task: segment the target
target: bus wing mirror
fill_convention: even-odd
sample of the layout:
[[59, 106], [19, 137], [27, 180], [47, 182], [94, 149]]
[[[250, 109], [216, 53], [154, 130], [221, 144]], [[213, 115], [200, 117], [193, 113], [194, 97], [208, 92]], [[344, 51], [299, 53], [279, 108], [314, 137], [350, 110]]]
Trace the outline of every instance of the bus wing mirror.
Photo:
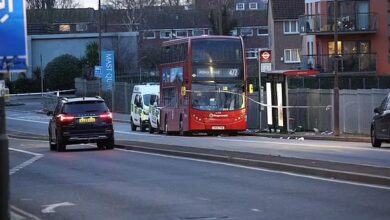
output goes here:
[[187, 91], [185, 86], [182, 86], [181, 89], [181, 95], [184, 96], [186, 95]]
[[249, 94], [251, 94], [255, 91], [254, 90], [253, 84], [249, 84]]

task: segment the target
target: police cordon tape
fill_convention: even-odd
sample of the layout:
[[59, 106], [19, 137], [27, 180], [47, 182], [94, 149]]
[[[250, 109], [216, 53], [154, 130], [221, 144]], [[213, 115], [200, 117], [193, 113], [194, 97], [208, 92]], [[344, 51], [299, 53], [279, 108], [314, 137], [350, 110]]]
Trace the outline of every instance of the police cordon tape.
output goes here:
[[255, 100], [247, 96], [237, 93], [229, 91], [220, 90], [210, 91], [189, 90], [186, 90], [186, 92], [193, 93], [225, 93], [237, 95], [242, 97], [247, 98], [251, 101], [257, 104], [265, 107], [276, 108], [284, 108], [288, 109], [297, 108], [303, 108], [301, 109], [308, 108], [323, 108], [327, 111], [331, 109], [332, 107], [331, 105], [323, 106], [295, 106], [269, 105]]
[[60, 93], [70, 92], [74, 92], [75, 90], [76, 89], [72, 89], [70, 90], [63, 90], [53, 91], [45, 92], [41, 93], [43, 92], [33, 93], [23, 93], [13, 94], [9, 94], [9, 96], [23, 96], [40, 95], [45, 95], [56, 94], [58, 97]]

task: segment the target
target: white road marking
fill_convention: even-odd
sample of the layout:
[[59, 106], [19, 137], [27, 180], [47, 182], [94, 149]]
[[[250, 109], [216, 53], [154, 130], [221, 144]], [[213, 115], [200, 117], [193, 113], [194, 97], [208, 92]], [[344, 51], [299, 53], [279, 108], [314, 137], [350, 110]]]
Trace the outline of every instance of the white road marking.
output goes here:
[[17, 149], [13, 148], [9, 148], [9, 150], [10, 150], [22, 153], [28, 154], [34, 156], [43, 156], [43, 154], [36, 153], [28, 151]]
[[261, 210], [257, 209], [251, 209], [251, 211], [256, 212], [261, 212]]
[[75, 204], [68, 202], [65, 202], [61, 203], [57, 203], [49, 205], [46, 205], [42, 206], [47, 208], [42, 209], [42, 211], [41, 212], [45, 214], [51, 213], [55, 213], [55, 209], [59, 207], [66, 206], [74, 206]]
[[[11, 216], [12, 216], [11, 219], [13, 220], [15, 219], [13, 217], [21, 217], [23, 218], [19, 218], [20, 219], [27, 219], [23, 217], [26, 217], [27, 217], [28, 220], [41, 220], [41, 219], [31, 214], [16, 207], [12, 205], [10, 205], [11, 212]], [[13, 216], [12, 215], [13, 213], [15, 215]], [[19, 219], [18, 218], [16, 219], [15, 220]], [[20, 216], [21, 215], [23, 216]]]
[[198, 159], [183, 157], [169, 155], [165, 155], [156, 153], [152, 153], [136, 151], [131, 150], [121, 149], [115, 148], [115, 150], [126, 152], [141, 154], [169, 158], [175, 159], [186, 160], [194, 161], [198, 162], [214, 164], [227, 166], [239, 168], [252, 170], [265, 172], [281, 174], [299, 177], [330, 182], [340, 183], [345, 184], [365, 187], [372, 188], [388, 190], [390, 190], [390, 187], [368, 184], [359, 183], [348, 181], [332, 179], [327, 179], [327, 178], [311, 176], [302, 174], [298, 174], [284, 171], [278, 171], [262, 168], [252, 167], [241, 165], [233, 164], [222, 162], [206, 160]]
[[120, 131], [116, 131], [114, 130], [115, 133], [124, 134], [136, 135], [141, 136], [150, 136], [157, 137], [156, 135], [150, 134], [140, 133], [132, 132]]
[[6, 117], [7, 119], [19, 121], [29, 122], [38, 123], [49, 125], [47, 124], [50, 122], [46, 121], [47, 122], [34, 120], [20, 118], [10, 117]]
[[[36, 139], [38, 140], [34, 139], [28, 139], [28, 142], [35, 142], [48, 143], [48, 141], [46, 140], [40, 140]], [[25, 142], [25, 139], [14, 138], [12, 137], [8, 137], [9, 140], [17, 140], [15, 141], [24, 140]], [[23, 133], [23, 131], [9, 130], [8, 131]], [[34, 148], [39, 148], [35, 146], [34, 146]]]
[[35, 162], [44, 156], [41, 154], [36, 153], [23, 150], [11, 148], [8, 149], [10, 150], [22, 153], [28, 154], [34, 156], [34, 157], [14, 167], [9, 170], [9, 175], [13, 175], [14, 174]]

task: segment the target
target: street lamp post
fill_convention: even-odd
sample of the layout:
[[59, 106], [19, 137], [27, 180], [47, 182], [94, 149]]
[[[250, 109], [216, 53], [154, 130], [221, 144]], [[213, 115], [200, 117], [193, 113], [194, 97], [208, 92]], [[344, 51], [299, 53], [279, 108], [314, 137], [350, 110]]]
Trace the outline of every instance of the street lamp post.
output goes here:
[[[5, 101], [3, 95], [0, 95], [0, 182], [1, 186], [0, 193], [0, 218], [5, 220], [10, 219], [9, 212], [9, 166], [8, 143], [8, 139], [6, 133]], [[0, 80], [5, 80], [4, 73], [0, 73]]]
[[334, 133], [335, 137], [340, 135], [339, 114], [339, 81], [338, 70], [339, 66], [338, 64], [339, 60], [338, 47], [338, 20], [337, 22], [338, 15], [337, 17], [338, 11], [338, 0], [334, 0], [334, 47], [335, 51], [334, 60], [334, 89], [333, 97], [334, 101], [333, 105], [334, 125]]
[[99, 23], [98, 28], [99, 30], [99, 34], [98, 38], [99, 42], [99, 65], [101, 65], [101, 59], [102, 45], [101, 34], [102, 36], [101, 25], [101, 0], [98, 0], [98, 9]]

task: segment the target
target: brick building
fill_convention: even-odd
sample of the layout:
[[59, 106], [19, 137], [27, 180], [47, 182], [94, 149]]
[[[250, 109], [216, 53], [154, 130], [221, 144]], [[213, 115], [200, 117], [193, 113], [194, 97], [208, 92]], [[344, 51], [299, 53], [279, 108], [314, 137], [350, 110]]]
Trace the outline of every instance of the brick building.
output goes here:
[[[389, 53], [390, 49], [389, 40], [389, 16], [390, 6], [388, 0], [338, 0], [336, 15], [334, 15], [334, 0], [305, 0], [305, 15], [300, 17], [299, 30], [303, 36], [302, 47], [302, 68], [311, 68], [319, 70], [323, 76], [332, 75], [335, 68], [334, 62], [338, 62], [338, 72], [341, 77], [341, 87], [346, 88], [366, 88], [389, 87], [383, 84], [390, 81], [377, 80], [382, 76], [390, 76], [390, 64]], [[334, 38], [335, 30], [337, 30], [337, 52]]]

